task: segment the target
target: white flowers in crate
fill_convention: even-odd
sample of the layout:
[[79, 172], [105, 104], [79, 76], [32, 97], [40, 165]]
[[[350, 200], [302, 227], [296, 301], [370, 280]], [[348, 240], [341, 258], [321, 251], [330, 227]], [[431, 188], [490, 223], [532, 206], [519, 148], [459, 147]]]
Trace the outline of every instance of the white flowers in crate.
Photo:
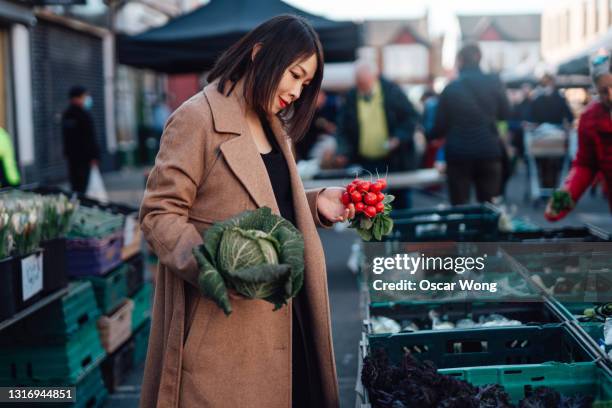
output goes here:
[[79, 203], [74, 199], [70, 200], [63, 194], [43, 196], [38, 194], [18, 191], [13, 191], [0, 196], [0, 238], [3, 238], [0, 250], [0, 260], [4, 252], [18, 256], [27, 255], [38, 248], [41, 240], [47, 240], [64, 236], [70, 227], [70, 223], [73, 214]]
[[79, 204], [75, 198], [69, 199], [64, 194], [43, 196], [44, 203], [43, 208], [42, 240], [51, 240], [65, 236], [70, 228], [73, 216]]
[[13, 238], [10, 232], [10, 215], [0, 200], [0, 261], [5, 259], [5, 258], [9, 257], [11, 250], [13, 246]]

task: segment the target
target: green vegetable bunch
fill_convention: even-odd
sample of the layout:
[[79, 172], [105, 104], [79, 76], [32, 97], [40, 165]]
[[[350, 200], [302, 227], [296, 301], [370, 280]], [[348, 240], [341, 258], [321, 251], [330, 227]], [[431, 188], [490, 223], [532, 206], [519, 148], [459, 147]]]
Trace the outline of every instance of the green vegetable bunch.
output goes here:
[[290, 222], [279, 216], [273, 214], [268, 206], [252, 211], [246, 211], [228, 220], [214, 224], [203, 234], [204, 244], [192, 249], [200, 269], [198, 282], [203, 294], [211, 299], [228, 315], [232, 312], [228, 291], [232, 290], [249, 299], [262, 299], [274, 304], [274, 310], [281, 308], [289, 298], [295, 297], [303, 285], [304, 267], [304, 241], [302, 235]]
[[568, 191], [564, 190], [555, 190], [552, 195], [551, 207], [553, 211], [557, 214], [563, 211], [570, 210], [574, 208], [575, 204]]

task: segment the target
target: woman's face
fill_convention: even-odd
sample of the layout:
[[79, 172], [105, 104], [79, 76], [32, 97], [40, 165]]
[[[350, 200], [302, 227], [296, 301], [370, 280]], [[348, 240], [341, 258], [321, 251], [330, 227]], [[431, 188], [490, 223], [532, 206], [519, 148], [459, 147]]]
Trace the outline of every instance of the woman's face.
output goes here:
[[606, 107], [611, 108], [612, 106], [612, 74], [605, 74], [598, 79], [596, 84], [600, 102], [606, 106]]
[[315, 75], [317, 67], [317, 59], [315, 53], [309, 57], [292, 63], [284, 72], [274, 96], [273, 100], [269, 109], [270, 113], [276, 114], [287, 107], [299, 98], [305, 86], [309, 85]]

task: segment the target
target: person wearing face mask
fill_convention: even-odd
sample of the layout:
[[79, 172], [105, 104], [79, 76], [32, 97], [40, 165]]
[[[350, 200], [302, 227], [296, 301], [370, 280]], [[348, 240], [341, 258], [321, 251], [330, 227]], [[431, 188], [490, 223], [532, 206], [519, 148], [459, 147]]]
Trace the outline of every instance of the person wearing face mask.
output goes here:
[[535, 97], [530, 107], [529, 120], [534, 123], [539, 124], [547, 123], [559, 126], [569, 125], [573, 122], [574, 116], [565, 97], [559, 91], [556, 87], [555, 78], [549, 74], [545, 74], [540, 81], [540, 87], [537, 89]]
[[[274, 408], [307, 407], [335, 408], [339, 405], [338, 388], [332, 342], [325, 258], [316, 226], [329, 227], [354, 216], [354, 206], [347, 210], [341, 201], [342, 187], [305, 191], [298, 173], [291, 146], [306, 133], [314, 113], [323, 75], [323, 51], [316, 32], [305, 19], [289, 15], [280, 15], [260, 24], [222, 54], [207, 77], [208, 85], [178, 108], [166, 123], [155, 165], [149, 176], [140, 211], [140, 223], [145, 237], [159, 258], [151, 332], [139, 407], [261, 407]], [[245, 298], [230, 290], [229, 295], [233, 311], [229, 317], [209, 298], [204, 295], [198, 283], [199, 269], [192, 250], [203, 243], [203, 233], [216, 222], [223, 221], [245, 211], [268, 207], [297, 227], [304, 237], [304, 285], [295, 298], [275, 312], [267, 301]]]
[[81, 193], [85, 193], [89, 177], [91, 167], [97, 166], [100, 158], [100, 154], [98, 144], [96, 140], [94, 121], [90, 112], [93, 104], [92, 98], [86, 89], [81, 86], [73, 86], [69, 92], [69, 97], [70, 103], [67, 109], [63, 113], [61, 122], [63, 139], [63, 149], [67, 164], [70, 184], [73, 191]]
[[570, 205], [565, 208], [555, 208], [553, 199], [549, 200], [544, 216], [550, 221], [557, 221], [566, 216], [573, 208], [587, 188], [591, 185], [598, 173], [602, 174], [608, 193], [609, 206], [612, 211], [612, 163], [612, 76], [609, 52], [599, 53], [591, 60], [591, 74], [593, 82], [597, 90], [598, 99], [590, 104], [580, 117], [578, 129], [578, 149], [570, 171], [564, 182], [564, 186], [561, 191], [568, 194], [571, 199]]

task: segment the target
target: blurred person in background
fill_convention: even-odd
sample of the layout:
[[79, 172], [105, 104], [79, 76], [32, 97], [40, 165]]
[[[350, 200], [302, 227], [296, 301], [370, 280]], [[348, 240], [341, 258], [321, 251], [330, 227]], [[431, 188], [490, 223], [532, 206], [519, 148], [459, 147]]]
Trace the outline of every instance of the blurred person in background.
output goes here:
[[[564, 95], [557, 89], [554, 76], [547, 74], [540, 79], [540, 85], [536, 91], [530, 109], [529, 121], [534, 124], [533, 137], [536, 139], [561, 139], [566, 138], [567, 133], [573, 124], [574, 116]], [[537, 159], [538, 170], [543, 188], [556, 188], [559, 182], [558, 178], [563, 164], [563, 160], [555, 157], [541, 157]]]
[[337, 116], [337, 111], [334, 98], [329, 96], [325, 91], [320, 90], [316, 102], [316, 110], [309, 129], [306, 134], [299, 142], [295, 144], [296, 160], [306, 160], [314, 158], [318, 158], [321, 168], [340, 168], [346, 166], [346, 160], [342, 157], [335, 155], [337, 148], [337, 142], [335, 136], [337, 128], [335, 121]]
[[20, 184], [20, 174], [15, 156], [13, 144], [10, 135], [0, 126], [0, 187], [17, 186]]
[[511, 143], [515, 150], [515, 159], [524, 158], [524, 124], [529, 121], [531, 117], [531, 109], [533, 89], [532, 85], [528, 83], [522, 84], [519, 93], [518, 100], [519, 101], [512, 106], [510, 118], [508, 122], [509, 130], [511, 134]]
[[529, 110], [529, 121], [539, 124], [547, 123], [562, 126], [571, 125], [574, 119], [574, 116], [565, 97], [556, 87], [555, 78], [549, 74], [545, 74], [540, 81], [540, 86], [537, 90]]
[[439, 151], [443, 145], [443, 139], [439, 139], [431, 140], [430, 136], [435, 124], [435, 116], [439, 100], [439, 95], [431, 88], [425, 90], [420, 99], [423, 108], [422, 123], [423, 131], [428, 142], [425, 152], [423, 156], [422, 165], [425, 168], [429, 168], [433, 167]]
[[[344, 105], [339, 113], [337, 134], [340, 154], [345, 156], [348, 162], [361, 165], [365, 170], [375, 174], [384, 174], [388, 171], [407, 171], [415, 168], [414, 145], [413, 135], [420, 118], [418, 114], [400, 87], [378, 75], [374, 67], [366, 62], [358, 62], [356, 66], [356, 87], [350, 90], [346, 96]], [[405, 208], [409, 206], [409, 194], [396, 193], [396, 208]]]
[[504, 155], [504, 147], [497, 131], [497, 121], [506, 120], [509, 115], [509, 104], [503, 84], [497, 75], [483, 73], [480, 68], [481, 52], [477, 44], [471, 43], [464, 46], [457, 55], [457, 62], [459, 76], [446, 87], [439, 98], [434, 127], [430, 134], [430, 139], [445, 138], [445, 153], [447, 177], [451, 205], [467, 204], [470, 200], [471, 190], [475, 186], [477, 202], [491, 201], [501, 193], [504, 169], [503, 163]]
[[93, 119], [90, 113], [93, 103], [92, 99], [86, 88], [79, 86], [74, 86], [69, 90], [70, 105], [63, 113], [61, 122], [62, 126], [63, 142], [64, 154], [67, 160], [70, 185], [73, 191], [81, 193], [85, 193], [91, 168], [98, 165], [100, 157], [99, 147], [96, 141], [95, 129]]
[[557, 221], [564, 217], [571, 211], [582, 195], [595, 179], [598, 173], [602, 174], [608, 193], [608, 203], [612, 212], [612, 197], [609, 193], [612, 187], [612, 77], [609, 52], [597, 54], [591, 61], [591, 75], [597, 90], [598, 99], [591, 103], [587, 109], [580, 115], [578, 130], [578, 149], [570, 171], [564, 182], [561, 191], [569, 195], [571, 201], [566, 208], [556, 208], [553, 198], [549, 200], [544, 216], [550, 221]]

